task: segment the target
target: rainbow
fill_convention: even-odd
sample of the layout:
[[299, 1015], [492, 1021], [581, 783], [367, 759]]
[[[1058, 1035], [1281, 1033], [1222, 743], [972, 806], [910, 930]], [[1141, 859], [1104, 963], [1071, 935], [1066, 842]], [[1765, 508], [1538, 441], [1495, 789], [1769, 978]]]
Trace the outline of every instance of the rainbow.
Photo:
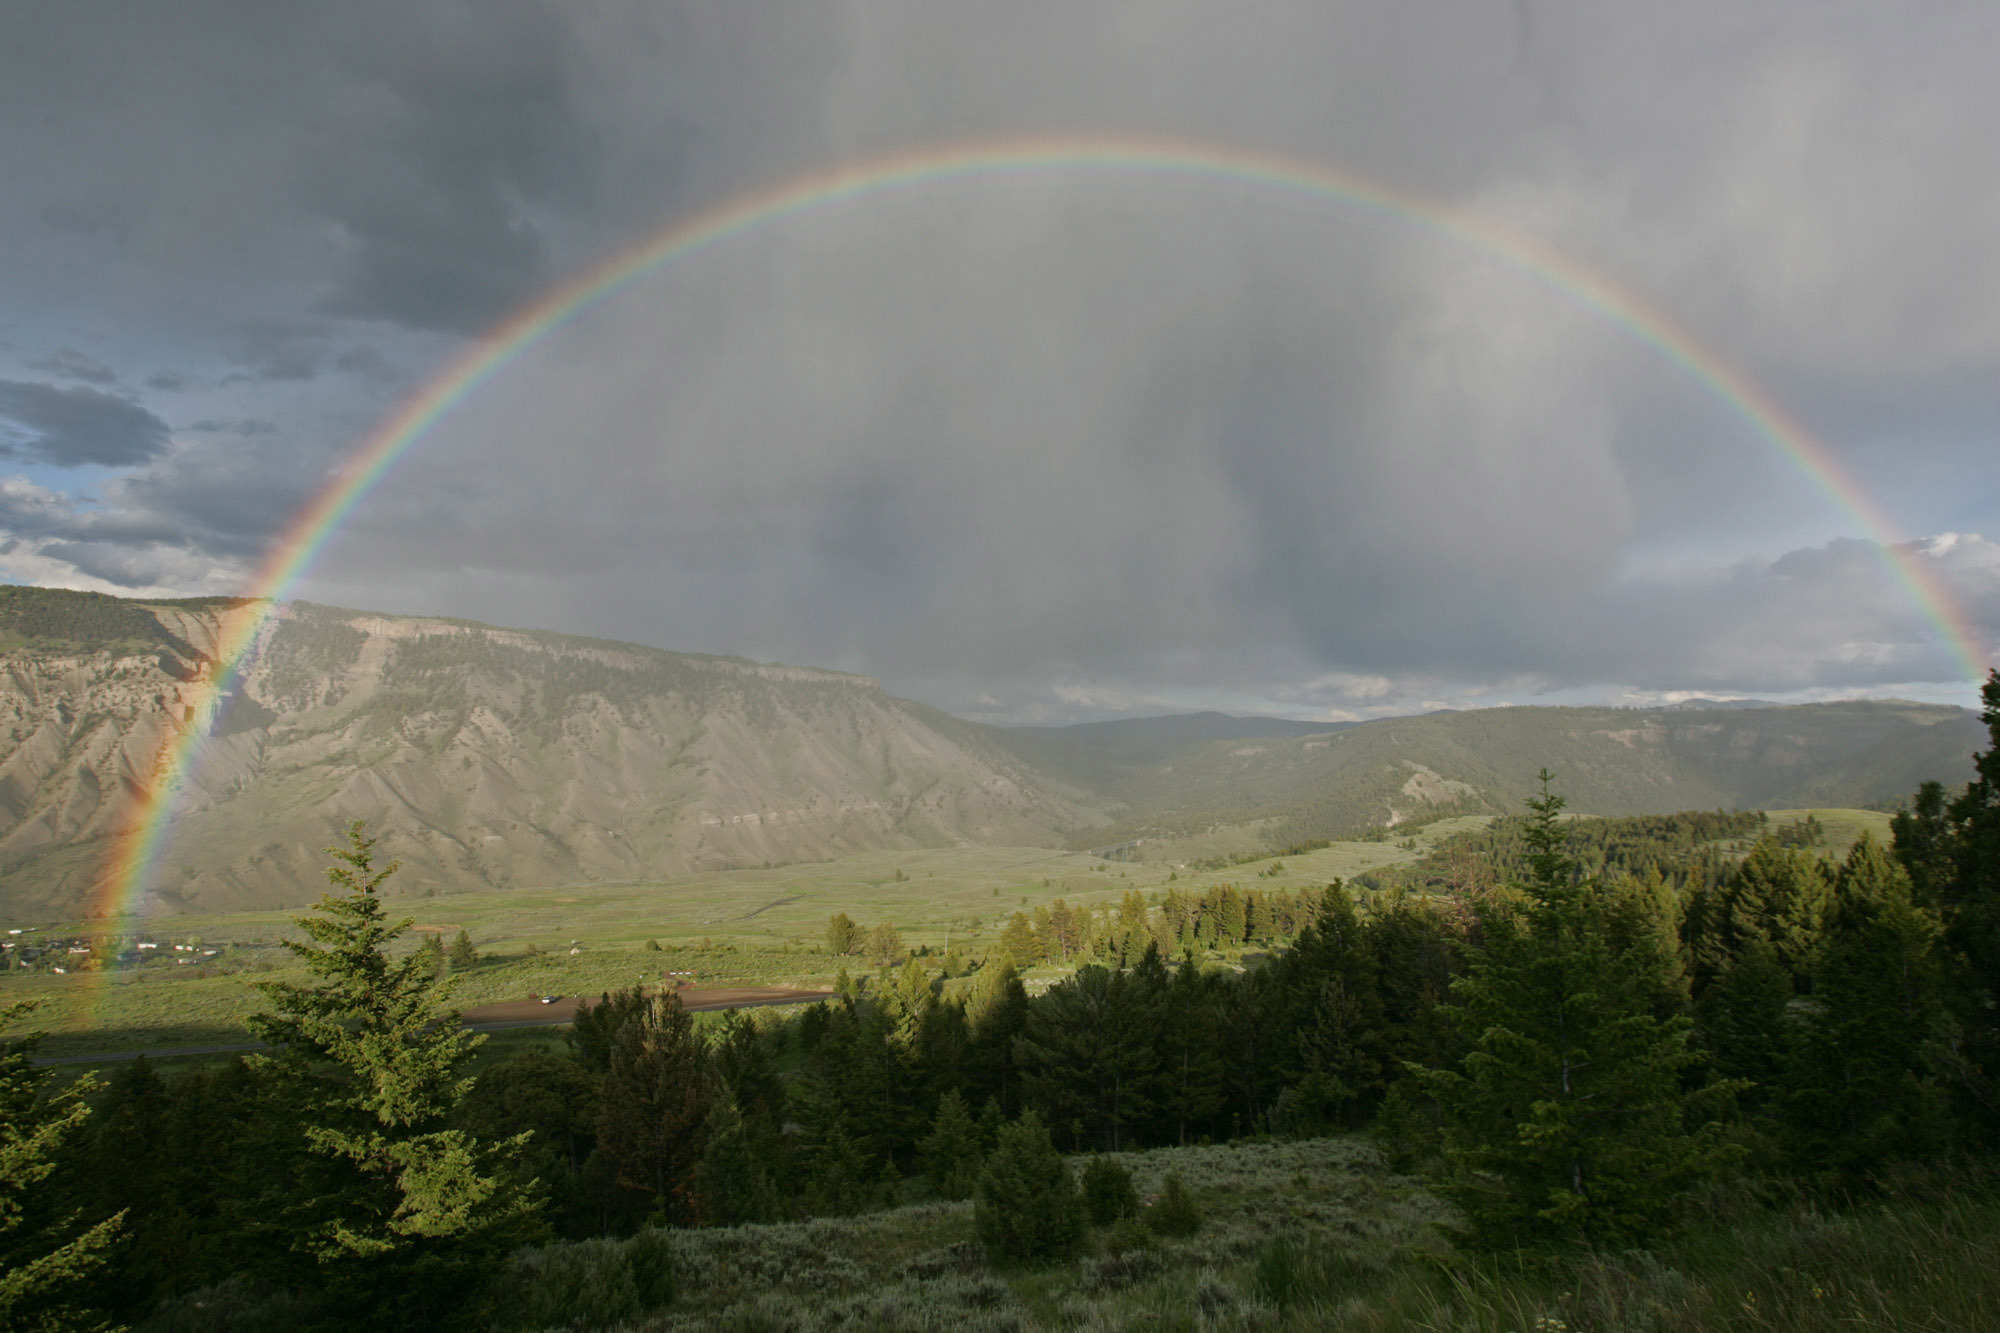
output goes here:
[[[1407, 224], [1481, 256], [1613, 323], [1680, 371], [1783, 456], [1873, 543], [1882, 561], [1939, 633], [1969, 680], [1983, 675], [1983, 654], [1970, 623], [1912, 555], [1894, 545], [1893, 528], [1828, 453], [1765, 394], [1639, 296], [1527, 235], [1487, 218], [1313, 162], [1235, 147], [1123, 136], [1046, 138], [947, 144], [866, 160], [791, 180], [682, 221], [530, 303], [490, 331], [381, 425], [292, 524], [247, 588], [252, 601], [226, 618], [209, 687], [217, 700], [233, 687], [259, 634], [347, 517], [430, 428], [550, 331], [653, 272], [770, 225], [842, 202], [957, 181], [1037, 174], [1121, 174], [1209, 178], [1302, 196]], [[170, 740], [99, 883], [93, 915], [123, 915], [140, 905], [206, 728], [191, 724]]]

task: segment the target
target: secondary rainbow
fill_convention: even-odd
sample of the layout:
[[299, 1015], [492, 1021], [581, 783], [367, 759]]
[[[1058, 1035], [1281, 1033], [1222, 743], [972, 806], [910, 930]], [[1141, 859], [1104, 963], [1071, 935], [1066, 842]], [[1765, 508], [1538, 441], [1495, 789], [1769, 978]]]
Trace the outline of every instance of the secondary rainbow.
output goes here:
[[[653, 272], [771, 224], [845, 201], [955, 181], [1012, 175], [1097, 173], [1206, 177], [1301, 195], [1405, 223], [1475, 252], [1606, 318], [1679, 369], [1792, 463], [1865, 536], [1958, 661], [1968, 680], [1983, 675], [1983, 652], [1969, 622], [1912, 556], [1896, 547], [1891, 526], [1830, 455], [1765, 394], [1639, 296], [1532, 237], [1487, 218], [1313, 162], [1228, 146], [1120, 136], [1023, 139], [939, 145], [848, 164], [747, 195], [671, 227], [527, 305], [486, 334], [383, 424], [300, 514], [248, 587], [251, 602], [226, 618], [209, 687], [218, 698], [231, 688], [260, 632], [345, 519], [431, 426], [550, 330]], [[178, 794], [198, 756], [205, 728], [190, 725], [168, 742], [131, 823], [100, 880], [95, 914], [120, 915], [140, 904], [169, 829]]]

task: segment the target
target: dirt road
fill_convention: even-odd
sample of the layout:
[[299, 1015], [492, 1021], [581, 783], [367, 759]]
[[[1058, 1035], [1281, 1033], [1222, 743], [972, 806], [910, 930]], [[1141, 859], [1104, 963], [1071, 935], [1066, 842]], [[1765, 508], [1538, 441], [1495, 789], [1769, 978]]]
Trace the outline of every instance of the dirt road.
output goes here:
[[[573, 1020], [579, 1001], [598, 997], [561, 996], [548, 1003], [538, 999], [508, 1001], [465, 1010], [462, 1016], [467, 1026], [481, 1030], [566, 1023]], [[808, 1003], [830, 997], [832, 991], [810, 991], [779, 987], [710, 988], [686, 987], [678, 992], [685, 1009], [696, 1011]]]

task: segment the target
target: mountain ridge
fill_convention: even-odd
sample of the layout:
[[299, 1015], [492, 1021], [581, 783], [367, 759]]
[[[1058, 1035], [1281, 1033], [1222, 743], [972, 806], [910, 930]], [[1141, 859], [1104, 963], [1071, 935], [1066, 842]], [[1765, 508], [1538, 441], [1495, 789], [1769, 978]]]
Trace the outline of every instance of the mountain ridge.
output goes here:
[[857, 852], [974, 843], [1080, 848], [1136, 840], [1138, 856], [1167, 855], [1214, 828], [1273, 848], [1460, 814], [1514, 812], [1545, 764], [1580, 813], [1618, 814], [1697, 809], [1879, 804], [1905, 796], [1924, 778], [1961, 781], [1983, 734], [1970, 710], [1894, 701], [1716, 708], [1501, 708], [1349, 723], [1194, 714], [1035, 728], [994, 728], [890, 695], [870, 676], [434, 617], [399, 616], [298, 602], [275, 607], [228, 700], [215, 699], [211, 677], [230, 598], [148, 602], [53, 590], [0, 588], [0, 907], [71, 916], [100, 886], [115, 835], [129, 823], [166, 742], [190, 726], [208, 734], [150, 883], [159, 910], [288, 906], [317, 896], [327, 847], [348, 819], [366, 819], [413, 883], [449, 889], [603, 881], [662, 883], [692, 871], [824, 860]]

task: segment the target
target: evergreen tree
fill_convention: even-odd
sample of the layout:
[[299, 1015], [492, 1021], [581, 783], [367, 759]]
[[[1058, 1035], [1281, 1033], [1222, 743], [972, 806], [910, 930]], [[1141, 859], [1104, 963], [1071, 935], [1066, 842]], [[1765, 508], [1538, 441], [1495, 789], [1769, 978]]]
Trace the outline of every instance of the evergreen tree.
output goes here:
[[1000, 949], [1017, 968], [1027, 967], [1041, 961], [1041, 952], [1031, 920], [1024, 912], [1013, 913], [1002, 933], [1000, 941]]
[[650, 1195], [656, 1214], [673, 1223], [696, 1221], [695, 1168], [701, 1157], [715, 1082], [709, 1058], [677, 993], [667, 991], [637, 994], [637, 1003], [611, 1035], [608, 1062], [602, 1085], [597, 1136], [600, 1147], [615, 1166], [621, 1183]]
[[441, 938], [435, 933], [425, 932], [421, 937], [417, 951], [420, 969], [433, 978], [442, 978], [445, 970], [445, 952]]
[[700, 1219], [705, 1225], [722, 1226], [777, 1221], [781, 1214], [779, 1196], [767, 1166], [768, 1159], [733, 1104], [724, 1099], [711, 1113], [703, 1152], [696, 1171]]
[[1003, 1114], [1020, 1106], [1020, 1092], [1014, 1041], [1025, 1027], [1029, 1005], [1025, 989], [1012, 962], [1001, 950], [987, 958], [976, 975], [964, 1010], [970, 1033], [969, 1061], [971, 1066], [970, 1095], [980, 1099], [997, 1099]]
[[1160, 1048], [1158, 993], [1128, 972], [1115, 973], [1093, 963], [1052, 988], [1028, 1009], [1026, 1024], [1014, 1047], [1022, 1067], [1025, 1098], [1055, 1125], [1082, 1123], [1092, 1142], [1113, 1152], [1124, 1146], [1133, 1128], [1154, 1113]]
[[990, 1255], [1004, 1262], [1028, 1262], [1065, 1259], [1075, 1252], [1083, 1236], [1083, 1209], [1074, 1178], [1038, 1117], [1031, 1110], [1000, 1130], [997, 1143], [978, 1181], [975, 1206], [975, 1226]]
[[1913, 878], [1919, 904], [1935, 908], [1943, 917], [1949, 995], [1960, 1030], [1951, 1063], [1958, 1100], [1975, 1141], [1989, 1150], [2000, 1145], [2000, 669], [1995, 669], [1982, 686], [1983, 719], [1991, 742], [1986, 750], [1974, 756], [1975, 776], [1960, 793], [1946, 801], [1941, 787], [1928, 783], [1919, 791], [1914, 810], [1896, 819], [1896, 853]]
[[349, 826], [347, 846], [328, 849], [338, 862], [326, 872], [335, 890], [321, 897], [314, 914], [295, 919], [309, 941], [287, 943], [312, 980], [258, 984], [274, 1010], [248, 1019], [250, 1030], [274, 1050], [267, 1063], [301, 1099], [307, 1142], [326, 1168], [299, 1205], [297, 1243], [317, 1259], [335, 1283], [356, 1283], [383, 1300], [396, 1299], [396, 1284], [385, 1277], [405, 1264], [411, 1291], [423, 1293], [397, 1317], [429, 1318], [429, 1297], [451, 1300], [446, 1274], [456, 1263], [461, 1277], [478, 1264], [481, 1247], [503, 1246], [531, 1233], [540, 1198], [517, 1184], [509, 1168], [523, 1141], [487, 1144], [448, 1124], [448, 1116], [473, 1083], [463, 1066], [485, 1038], [465, 1031], [456, 1011], [442, 1007], [442, 985], [417, 953], [393, 959], [389, 949], [410, 923], [388, 921], [380, 890], [398, 866], [376, 867], [372, 840], [358, 821]]
[[862, 941], [862, 931], [845, 913], [837, 913], [830, 918], [827, 933], [827, 941], [830, 952], [839, 956], [851, 955], [859, 948]]
[[1223, 1103], [1224, 1063], [1220, 1040], [1221, 1020], [1216, 985], [1199, 971], [1191, 958], [1185, 958], [1165, 993], [1161, 1029], [1159, 1085], [1159, 1109], [1166, 1135], [1174, 1142], [1186, 1146], [1194, 1129], [1211, 1121]]
[[1513, 1242], [1537, 1234], [1602, 1242], [1642, 1236], [1664, 1224], [1677, 1201], [1734, 1154], [1704, 1107], [1735, 1088], [1719, 1084], [1691, 1094], [1685, 1083], [1701, 1057], [1689, 1047], [1690, 1021], [1684, 1014], [1663, 1019], [1653, 1010], [1676, 965], [1654, 932], [1640, 932], [1620, 946], [1622, 906], [1600, 882], [1584, 880], [1568, 855], [1559, 816], [1563, 805], [1544, 770], [1540, 795], [1529, 800], [1527, 871], [1517, 908], [1491, 901], [1478, 911], [1484, 946], [1474, 951], [1469, 973], [1455, 981], [1453, 1014], [1474, 1039], [1458, 1070], [1428, 1070], [1422, 1078], [1445, 1111], [1445, 1149], [1453, 1170], [1446, 1185], [1489, 1241]]
[[1280, 982], [1288, 991], [1286, 1010], [1278, 1018], [1296, 1054], [1285, 1069], [1296, 1078], [1290, 1102], [1297, 1124], [1286, 1128], [1317, 1131], [1335, 1123], [1351, 1127], [1363, 1106], [1380, 1095], [1379, 1048], [1382, 1020], [1374, 956], [1350, 897], [1342, 885], [1328, 887], [1315, 922], [1286, 956]]
[[1815, 982], [1812, 1000], [1799, 1008], [1791, 1023], [1786, 1110], [1793, 1132], [1793, 1153], [1801, 1168], [1859, 1175], [1891, 1160], [1930, 1157], [1947, 1145], [1945, 1092], [1937, 1075], [1949, 1036], [1939, 945], [1942, 930], [1934, 914], [1914, 903], [1907, 873], [1865, 834], [1842, 866], [1822, 946], [1814, 965]]
[[918, 1149], [926, 1180], [932, 1193], [941, 1199], [959, 1200], [971, 1197], [984, 1157], [978, 1129], [958, 1093], [953, 1089], [941, 1097], [931, 1131]]
[[1093, 1156], [1083, 1170], [1081, 1190], [1086, 1212], [1092, 1226], [1105, 1227], [1138, 1214], [1139, 1202], [1130, 1172], [1122, 1165], [1106, 1157]]
[[450, 946], [448, 957], [449, 965], [454, 972], [461, 972], [470, 969], [479, 962], [479, 954], [466, 930], [462, 927], [457, 933]]
[[[88, 1078], [56, 1094], [47, 1088], [52, 1071], [34, 1064], [39, 1033], [0, 1041], [0, 1329], [88, 1328], [90, 1318], [79, 1305], [80, 1287], [103, 1267], [124, 1218], [118, 1213], [87, 1226], [32, 1192], [56, 1170], [58, 1153], [81, 1129], [91, 1113], [85, 1098], [95, 1087]], [[0, 1031], [13, 1025], [34, 1008], [32, 1002], [18, 1002], [0, 1009]]]
[[495, 1141], [530, 1135], [516, 1167], [517, 1178], [541, 1180], [550, 1190], [552, 1219], [562, 1234], [574, 1236], [597, 1234], [608, 1201], [594, 1198], [585, 1181], [585, 1167], [594, 1150], [599, 1107], [599, 1079], [579, 1061], [547, 1050], [532, 1050], [486, 1070], [453, 1113], [452, 1124], [484, 1140]]

